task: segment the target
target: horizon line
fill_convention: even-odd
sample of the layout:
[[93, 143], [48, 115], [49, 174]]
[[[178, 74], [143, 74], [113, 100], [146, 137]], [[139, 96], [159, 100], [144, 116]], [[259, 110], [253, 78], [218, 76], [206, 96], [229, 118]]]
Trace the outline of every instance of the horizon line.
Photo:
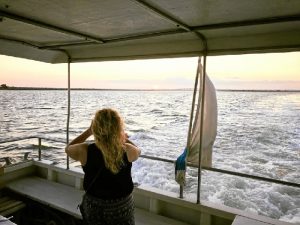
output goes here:
[[[70, 90], [74, 90], [97, 91], [193, 91], [193, 88], [163, 88], [159, 89], [131, 88], [80, 88], [70, 88]], [[230, 91], [235, 92], [233, 91], [239, 92], [237, 91], [244, 92], [294, 92], [300, 92], [300, 89], [216, 89], [216, 91]], [[20, 87], [8, 86], [4, 87], [0, 86], [0, 90], [68, 90], [68, 88], [64, 88], [44, 87]]]

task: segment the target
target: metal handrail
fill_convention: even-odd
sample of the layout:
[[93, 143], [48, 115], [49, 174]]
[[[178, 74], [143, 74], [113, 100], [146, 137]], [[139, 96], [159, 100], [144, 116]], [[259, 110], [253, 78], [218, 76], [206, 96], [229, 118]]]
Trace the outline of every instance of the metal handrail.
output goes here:
[[[65, 141], [58, 139], [49, 138], [45, 137], [37, 136], [25, 136], [27, 137], [17, 138], [13, 138], [6, 140], [0, 140], [0, 144], [6, 143], [19, 141], [31, 139], [37, 138], [38, 140], [38, 158], [40, 162], [42, 157], [41, 154], [42, 149], [41, 146], [41, 140], [43, 139], [49, 141], [51, 141], [59, 143], [65, 143]], [[5, 160], [7, 165], [11, 164], [9, 158], [10, 157], [4, 157]], [[25, 152], [24, 159], [27, 159], [28, 155], [28, 152]]]
[[64, 144], [66, 143], [65, 140], [61, 139], [51, 138], [40, 136], [24, 136], [26, 137], [18, 138], [13, 138], [5, 140], [0, 140], [0, 144], [6, 143], [19, 141], [26, 140], [30, 139], [39, 138], [46, 140], [55, 142], [60, 143], [64, 143]]
[[[289, 186], [297, 188], [300, 188], [300, 184], [298, 183], [291, 182], [270, 178], [264, 177], [248, 174], [240, 173], [238, 172], [221, 169], [210, 167], [208, 167], [202, 166], [201, 170], [204, 170], [221, 173], [236, 176], [248, 178], [256, 180], [268, 182], [283, 185]], [[65, 144], [66, 142], [62, 140], [38, 136], [29, 136], [25, 137], [19, 138], [14, 138], [6, 140], [0, 140], [0, 144], [30, 139], [37, 138], [39, 139], [39, 156], [39, 160], [41, 160], [41, 153], [40, 155], [41, 149], [41, 141], [42, 139], [46, 140]], [[154, 156], [144, 155], [140, 155], [141, 159], [142, 158], [158, 161], [175, 164], [176, 160], [168, 159]], [[193, 164], [191, 163], [187, 163], [187, 166], [194, 168], [198, 168], [198, 165]]]
[[[208, 167], [202, 166], [201, 168], [202, 170], [206, 170], [214, 172], [222, 173], [230, 175], [248, 178], [257, 180], [269, 182], [293, 187], [300, 188], [300, 184], [298, 183], [290, 182], [276, 179], [259, 176], [256, 175], [246, 174], [238, 172], [221, 169], [216, 168], [212, 167]], [[139, 157], [143, 158], [160, 161], [174, 164], [177, 161], [175, 160], [168, 159], [152, 156], [142, 155]], [[198, 168], [198, 165], [190, 163], [187, 163], [187, 166], [194, 168]]]

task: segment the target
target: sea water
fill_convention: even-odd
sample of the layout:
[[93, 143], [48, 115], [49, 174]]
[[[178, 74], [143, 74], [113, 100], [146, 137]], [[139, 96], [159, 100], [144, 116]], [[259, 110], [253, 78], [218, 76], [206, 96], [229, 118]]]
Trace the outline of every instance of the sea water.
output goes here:
[[[296, 183], [300, 183], [300, 92], [253, 92], [217, 91], [218, 109], [218, 131], [213, 151], [213, 167], [287, 181]], [[131, 140], [141, 148], [142, 154], [174, 160], [180, 155], [186, 144], [192, 97], [192, 91], [98, 91], [71, 91], [70, 139], [74, 138], [89, 126], [96, 110], [105, 107], [112, 107], [118, 110], [124, 118], [127, 132]], [[213, 202], [294, 223], [300, 223], [300, 189], [259, 181], [207, 171], [202, 171], [200, 199]], [[54, 139], [65, 142], [66, 138], [67, 110], [67, 92], [60, 90], [28, 90], [24, 91], [18, 90], [2, 91], [0, 93], [0, 141], [13, 138], [20, 138], [28, 136], [39, 136]], [[174, 164], [140, 158], [133, 165], [133, 176], [134, 182], [155, 187], [164, 190], [178, 193], [179, 187], [174, 178]], [[14, 163], [22, 159], [24, 152], [31, 151], [31, 157], [37, 156], [37, 139], [31, 139], [22, 141], [0, 144], [0, 151], [1, 157], [10, 157]], [[64, 143], [42, 140], [43, 151], [42, 157], [60, 164], [66, 164], [66, 156], [64, 152]], [[197, 169], [187, 168], [187, 184], [184, 190], [185, 197], [195, 200], [197, 191]], [[71, 161], [71, 166], [79, 166], [78, 162]]]

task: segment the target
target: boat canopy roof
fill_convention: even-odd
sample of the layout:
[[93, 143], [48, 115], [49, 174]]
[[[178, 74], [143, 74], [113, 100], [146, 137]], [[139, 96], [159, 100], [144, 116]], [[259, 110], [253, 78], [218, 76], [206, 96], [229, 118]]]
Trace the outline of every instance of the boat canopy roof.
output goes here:
[[118, 60], [156, 58], [181, 57], [208, 55], [218, 55], [300, 51], [300, 0], [232, 0], [228, 1], [220, 0], [90, 0], [50, 0], [13, 0], [0, 0], [0, 54], [53, 63]]

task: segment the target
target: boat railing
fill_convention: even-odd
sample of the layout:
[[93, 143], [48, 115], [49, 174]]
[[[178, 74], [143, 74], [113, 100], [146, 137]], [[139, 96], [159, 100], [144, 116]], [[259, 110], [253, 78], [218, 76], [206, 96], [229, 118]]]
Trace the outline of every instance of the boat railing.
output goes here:
[[[59, 143], [65, 143], [63, 144], [67, 143], [61, 139], [50, 138], [46, 137], [36, 136], [24, 136], [26, 137], [18, 138], [13, 138], [5, 140], [0, 140], [0, 144], [2, 144], [7, 143], [20, 141], [32, 139], [38, 139], [38, 160], [41, 161], [42, 157], [42, 139], [45, 140], [54, 142]], [[1, 158], [5, 159], [6, 163], [11, 160], [7, 159], [10, 157], [0, 157], [1, 160]], [[29, 152], [26, 152], [25, 152], [24, 157], [24, 159], [27, 159], [28, 155]], [[27, 157], [26, 154], [26, 153], [27, 153]]]
[[[201, 166], [201, 170], [205, 170], [224, 174], [253, 179], [255, 180], [268, 182], [276, 184], [284, 185], [297, 188], [300, 188], [300, 184], [298, 183], [281, 180], [254, 175], [237, 172], [228, 170], [211, 167], [207, 167]], [[38, 136], [29, 136], [20, 138], [15, 138], [4, 140], [0, 140], [0, 144], [25, 140], [32, 139], [38, 139], [38, 160], [41, 161], [42, 159], [42, 140], [43, 140], [66, 144], [66, 141], [65, 141], [61, 139], [50, 138]], [[175, 164], [175, 160], [169, 159], [154, 156], [144, 155], [139, 156], [146, 159], [158, 161]], [[9, 157], [0, 157], [0, 160], [4, 159], [7, 165], [11, 164]], [[187, 166], [194, 168], [198, 168], [198, 165], [187, 163]], [[26, 151], [24, 155], [24, 159], [26, 159], [26, 161], [30, 152]], [[70, 162], [67, 159], [67, 164]], [[70, 165], [67, 165], [68, 170], [69, 166]]]

